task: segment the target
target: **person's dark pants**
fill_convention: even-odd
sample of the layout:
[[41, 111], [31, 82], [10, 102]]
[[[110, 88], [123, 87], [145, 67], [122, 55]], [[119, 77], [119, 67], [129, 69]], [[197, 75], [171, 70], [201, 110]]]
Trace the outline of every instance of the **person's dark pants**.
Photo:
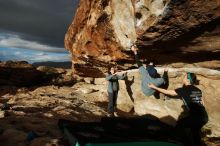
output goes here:
[[196, 104], [194, 103], [189, 105], [190, 112], [188, 116], [179, 120], [178, 121], [176, 127], [179, 128], [187, 128], [191, 130], [192, 139], [193, 141], [193, 145], [198, 146], [202, 145], [201, 144], [201, 139], [200, 135], [201, 129], [208, 121], [208, 115], [205, 109], [202, 105]]
[[108, 92], [108, 97], [109, 101], [108, 106], [108, 112], [112, 114], [113, 113], [114, 113], [116, 109], [116, 103], [117, 105], [116, 101], [117, 102], [118, 91], [114, 91], [111, 93], [112, 92]]

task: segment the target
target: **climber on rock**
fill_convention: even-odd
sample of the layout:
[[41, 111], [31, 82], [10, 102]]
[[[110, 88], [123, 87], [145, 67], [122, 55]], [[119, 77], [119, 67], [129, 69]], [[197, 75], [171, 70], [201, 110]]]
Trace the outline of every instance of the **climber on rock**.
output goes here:
[[117, 116], [116, 108], [117, 102], [117, 98], [119, 89], [119, 85], [118, 80], [124, 80], [127, 75], [127, 73], [125, 73], [121, 75], [120, 75], [116, 72], [117, 70], [118, 69], [114, 66], [113, 66], [109, 68], [108, 73], [106, 77], [106, 79], [108, 82], [108, 90], [107, 88], [109, 102], [108, 105], [108, 111], [110, 115], [108, 116]]
[[154, 66], [154, 62], [149, 62], [145, 68], [141, 62], [140, 62], [138, 53], [138, 49], [136, 45], [133, 45], [131, 48], [131, 49], [134, 53], [135, 57], [135, 60], [138, 66], [140, 74], [141, 74], [141, 87], [142, 91], [146, 97], [147, 96], [156, 95], [156, 91], [153, 89], [148, 87], [149, 82], [150, 83], [154, 83], [153, 84], [159, 87], [160, 86], [167, 84], [168, 80], [168, 77], [167, 70], [164, 70], [164, 73], [162, 79], [157, 72], [157, 71]]
[[202, 100], [202, 93], [200, 89], [195, 86], [195, 85], [197, 82], [196, 75], [193, 73], [189, 73], [189, 72], [184, 74], [183, 83], [183, 87], [175, 89], [176, 90], [169, 90], [163, 89], [158, 87], [153, 84], [149, 84], [148, 87], [149, 87], [167, 95], [175, 96], [179, 96], [181, 97], [188, 112], [188, 116], [179, 120], [178, 121], [176, 127], [179, 128], [191, 128], [193, 138], [195, 141], [194, 145], [199, 146], [201, 145], [200, 138], [200, 131], [204, 124], [205, 125], [208, 121], [208, 115], [205, 109], [204, 104]]

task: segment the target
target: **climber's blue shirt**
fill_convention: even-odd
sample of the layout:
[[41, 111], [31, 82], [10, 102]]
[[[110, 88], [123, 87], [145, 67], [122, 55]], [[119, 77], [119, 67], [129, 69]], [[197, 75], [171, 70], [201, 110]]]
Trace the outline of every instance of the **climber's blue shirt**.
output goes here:
[[147, 70], [146, 70], [144, 66], [140, 66], [139, 69], [139, 71], [141, 75], [141, 88], [145, 96], [149, 96], [154, 95], [155, 91], [154, 89], [148, 87], [148, 84], [151, 83], [158, 87], [158, 86], [162, 86], [160, 85], [164, 84], [164, 79], [162, 78], [152, 78], [149, 74]]
[[139, 55], [137, 54], [135, 54], [135, 60], [138, 66], [140, 74], [141, 74], [141, 86], [142, 92], [143, 92], [145, 96], [149, 96], [154, 95], [155, 91], [154, 89], [148, 87], [148, 84], [151, 83], [158, 87], [165, 83], [165, 82], [164, 78], [153, 78], [151, 77], [146, 69], [140, 61], [139, 59]]

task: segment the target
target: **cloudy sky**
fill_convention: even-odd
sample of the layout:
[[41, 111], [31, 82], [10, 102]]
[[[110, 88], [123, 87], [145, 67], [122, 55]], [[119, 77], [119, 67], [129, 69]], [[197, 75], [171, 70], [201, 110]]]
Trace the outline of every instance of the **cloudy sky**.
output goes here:
[[35, 62], [50, 61], [70, 61], [70, 54], [64, 48], [64, 36], [70, 24], [71, 24], [76, 7], [78, 6], [79, 0], [0, 0], [0, 61], [11, 60], [25, 60], [31, 63]]

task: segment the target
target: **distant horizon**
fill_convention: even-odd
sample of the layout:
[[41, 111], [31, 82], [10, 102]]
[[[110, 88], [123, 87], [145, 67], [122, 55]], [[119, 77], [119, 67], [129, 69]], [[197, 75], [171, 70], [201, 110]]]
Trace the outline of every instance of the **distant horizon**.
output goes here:
[[29, 64], [40, 63], [72, 63], [71, 59], [70, 61], [42, 61], [34, 62], [30, 63], [30, 62], [26, 60], [0, 60], [0, 62], [6, 62], [11, 61], [16, 62], [20, 62], [24, 61], [29, 63]]
[[3, 61], [26, 61], [31, 64], [35, 62], [45, 62], [49, 61], [56, 62], [63, 62], [70, 61], [71, 63], [71, 55], [66, 49], [65, 52], [53, 52], [41, 51], [28, 49], [14, 48], [0, 48], [1, 52], [0, 53], [0, 60]]
[[19, 62], [21, 61], [21, 62], [25, 61], [26, 62], [34, 67], [45, 66], [56, 68], [58, 68], [71, 69], [72, 67], [72, 62], [70, 61], [49, 61], [39, 62], [35, 62], [31, 63], [25, 60], [10, 60], [2, 61], [0, 59], [0, 62], [4, 62], [11, 61], [17, 63], [15, 62]]

